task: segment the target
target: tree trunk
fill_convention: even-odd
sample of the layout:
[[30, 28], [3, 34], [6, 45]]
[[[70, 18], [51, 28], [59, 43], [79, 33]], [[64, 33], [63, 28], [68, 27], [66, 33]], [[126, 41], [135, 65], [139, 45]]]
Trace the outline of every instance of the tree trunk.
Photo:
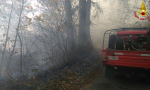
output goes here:
[[11, 63], [11, 59], [14, 53], [16, 45], [17, 37], [17, 33], [16, 33], [14, 45], [13, 46], [13, 50], [9, 53], [11, 53], [9, 59], [8, 63], [7, 61], [6, 72], [8, 72], [10, 63]]
[[23, 49], [22, 44], [23, 43], [19, 33], [19, 29], [21, 29], [19, 27], [21, 23], [21, 17], [24, 5], [24, 0], [22, 0], [21, 11], [20, 11], [18, 25], [16, 31], [19, 38], [20, 44], [20, 71], [19, 69], [20, 73], [21, 76], [22, 72], [22, 58], [23, 60], [22, 52], [22, 47]]
[[[1, 77], [3, 73], [2, 74], [2, 69], [3, 61], [6, 49], [6, 47], [8, 40], [9, 36], [8, 38], [9, 34], [9, 30], [11, 22], [11, 17], [13, 9], [13, 1], [12, 4], [11, 11], [9, 17], [8, 27], [6, 35], [6, 40], [4, 46], [4, 50], [3, 48], [2, 55], [0, 65], [0, 74], [1, 72], [0, 77]], [[6, 73], [7, 73], [7, 72], [6, 71]]]
[[79, 32], [78, 47], [78, 52], [79, 56], [81, 56], [85, 54], [86, 52], [87, 45], [88, 43], [87, 44], [88, 40], [87, 37], [88, 39], [86, 28], [86, 0], [79, 0]]
[[90, 22], [91, 9], [91, 0], [87, 0], [86, 5], [86, 28], [87, 36], [87, 40], [89, 51], [92, 47], [92, 45], [90, 32], [90, 28], [91, 20]]
[[71, 0], [65, 0], [65, 6], [66, 18], [66, 22], [67, 36], [68, 43], [67, 47], [68, 45], [67, 49], [68, 47], [67, 52], [67, 58], [68, 60], [66, 61], [70, 61], [71, 60], [71, 62], [74, 61], [70, 59], [75, 59], [74, 58], [74, 48], [75, 44], [74, 39], [74, 35], [72, 21], [73, 23], [72, 16], [72, 9], [71, 11], [72, 7], [70, 1]]
[[92, 45], [90, 33], [90, 21], [91, 23], [90, 18], [91, 4], [91, 0], [86, 0], [88, 1], [84, 0], [79, 0], [79, 32], [78, 47], [78, 51], [79, 57], [82, 56], [84, 56], [80, 58], [83, 58], [90, 55], [92, 49]]

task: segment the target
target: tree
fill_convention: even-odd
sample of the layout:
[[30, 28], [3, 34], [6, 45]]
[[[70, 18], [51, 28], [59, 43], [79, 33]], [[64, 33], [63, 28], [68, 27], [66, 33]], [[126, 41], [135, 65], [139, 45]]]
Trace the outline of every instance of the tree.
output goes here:
[[68, 42], [66, 43], [68, 43], [67, 47], [68, 45], [67, 58], [68, 56], [68, 61], [72, 61], [70, 62], [74, 61], [74, 57], [75, 47], [74, 35], [73, 28], [72, 12], [72, 7], [70, 1], [71, 0], [65, 0], [65, 7], [66, 17], [66, 21], [65, 25], [66, 23], [67, 34], [67, 38]]
[[[31, 18], [26, 18], [26, 15], [33, 10], [32, 9], [32, 8], [28, 6], [26, 6], [31, 4], [27, 2], [27, 0], [13, 0], [11, 4], [9, 0], [6, 0], [4, 4], [1, 6], [0, 7], [1, 11], [0, 16], [0, 22], [2, 22], [0, 26], [0, 28], [4, 29], [7, 32], [3, 32], [3, 37], [5, 37], [5, 40], [2, 41], [4, 41], [2, 53], [0, 68], [1, 76], [2, 76], [5, 72], [7, 76], [8, 74], [8, 72], [15, 72], [13, 71], [12, 71], [10, 67], [12, 67], [12, 60], [13, 62], [12, 58], [15, 56], [17, 47], [19, 47], [20, 51], [20, 59], [16, 59], [18, 60], [13, 66], [16, 66], [15, 69], [17, 68], [21, 75], [22, 71], [22, 64], [24, 51], [23, 50], [23, 37], [24, 39], [22, 32], [29, 24], [28, 21], [31, 22]], [[18, 40], [17, 42], [17, 38], [19, 38], [19, 42]], [[20, 45], [16, 43], [20, 42]], [[9, 10], [7, 13], [6, 10]], [[7, 55], [8, 53], [9, 55], [9, 56]], [[20, 63], [18, 64], [18, 61]], [[17, 65], [21, 66], [19, 67]], [[11, 75], [13, 73], [9, 74]], [[4, 73], [2, 72], [5, 71]], [[28, 9], [30, 8], [30, 10]], [[12, 33], [14, 34], [11, 34]], [[13, 47], [10, 47], [11, 46]], [[6, 58], [8, 59], [5, 59]]]
[[92, 2], [95, 6], [95, 3], [90, 0], [79, 0], [79, 16], [80, 14], [79, 19], [79, 35], [78, 46], [78, 50], [80, 55], [85, 54], [90, 54], [92, 50], [92, 46], [93, 48], [90, 34], [90, 30], [91, 20], [90, 21], [91, 14], [91, 6]]
[[92, 44], [90, 32], [91, 18], [90, 20], [91, 12], [91, 2], [92, 4], [91, 0], [87, 0], [86, 5], [86, 27], [87, 31], [86, 29], [87, 35], [87, 39], [88, 47], [86, 48], [91, 48], [92, 50], [91, 46], [92, 48]]
[[78, 54], [83, 55], [86, 51], [88, 43], [87, 44], [88, 40], [87, 42], [88, 35], [87, 37], [87, 33], [86, 29], [87, 31], [86, 26], [86, 0], [79, 0], [79, 32], [78, 47]]
[[9, 33], [9, 30], [11, 21], [11, 17], [13, 8], [13, 2], [12, 0], [12, 5], [10, 14], [9, 18], [8, 27], [6, 35], [6, 40], [4, 46], [4, 50], [3, 48], [2, 55], [0, 65], [0, 74], [1, 72], [0, 77], [2, 76], [2, 69], [3, 61], [6, 49], [7, 41], [8, 43], [8, 39], [9, 35], [8, 37]]

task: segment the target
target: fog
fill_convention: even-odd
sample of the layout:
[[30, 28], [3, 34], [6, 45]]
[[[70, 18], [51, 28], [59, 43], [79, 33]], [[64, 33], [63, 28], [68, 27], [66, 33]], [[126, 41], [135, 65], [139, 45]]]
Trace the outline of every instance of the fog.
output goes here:
[[[139, 11], [143, 0], [112, 0], [99, 0], [99, 4], [102, 9], [103, 13], [100, 14], [99, 18], [91, 19], [92, 21], [95, 25], [91, 26], [91, 36], [93, 41], [97, 47], [101, 48], [102, 46], [102, 42], [104, 31], [112, 29], [123, 28], [141, 28], [145, 27], [148, 28], [149, 26], [149, 20], [140, 20], [135, 17], [134, 13], [135, 11], [138, 12], [138, 9]], [[145, 5], [147, 10], [149, 10], [149, 8], [148, 1], [145, 0]]]

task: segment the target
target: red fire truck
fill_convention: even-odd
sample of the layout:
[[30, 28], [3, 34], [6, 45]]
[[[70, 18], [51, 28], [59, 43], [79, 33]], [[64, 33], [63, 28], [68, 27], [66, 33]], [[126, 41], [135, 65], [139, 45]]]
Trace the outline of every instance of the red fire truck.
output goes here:
[[[105, 76], [108, 77], [115, 77], [115, 72], [122, 72], [125, 74], [136, 74], [143, 73], [148, 79], [150, 76], [150, 29], [146, 28], [120, 28], [122, 29], [117, 29], [109, 30], [105, 31], [103, 39], [102, 56], [102, 63], [105, 67]], [[104, 43], [106, 42], [105, 38], [106, 38], [107, 35], [109, 39], [108, 42], [108, 47], [104, 48]]]

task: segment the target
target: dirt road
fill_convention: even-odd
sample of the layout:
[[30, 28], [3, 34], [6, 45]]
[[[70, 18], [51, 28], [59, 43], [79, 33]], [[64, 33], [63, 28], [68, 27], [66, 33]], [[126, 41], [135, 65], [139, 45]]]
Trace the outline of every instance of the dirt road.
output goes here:
[[144, 78], [142, 77], [136, 77], [132, 78], [134, 77], [131, 78], [123, 77], [123, 75], [116, 76], [118, 77], [116, 78], [106, 78], [104, 74], [105, 73], [104, 70], [105, 72], [104, 68], [101, 73], [92, 83], [85, 86], [84, 88], [80, 89], [81, 90], [150, 90], [150, 84], [145, 82]]

